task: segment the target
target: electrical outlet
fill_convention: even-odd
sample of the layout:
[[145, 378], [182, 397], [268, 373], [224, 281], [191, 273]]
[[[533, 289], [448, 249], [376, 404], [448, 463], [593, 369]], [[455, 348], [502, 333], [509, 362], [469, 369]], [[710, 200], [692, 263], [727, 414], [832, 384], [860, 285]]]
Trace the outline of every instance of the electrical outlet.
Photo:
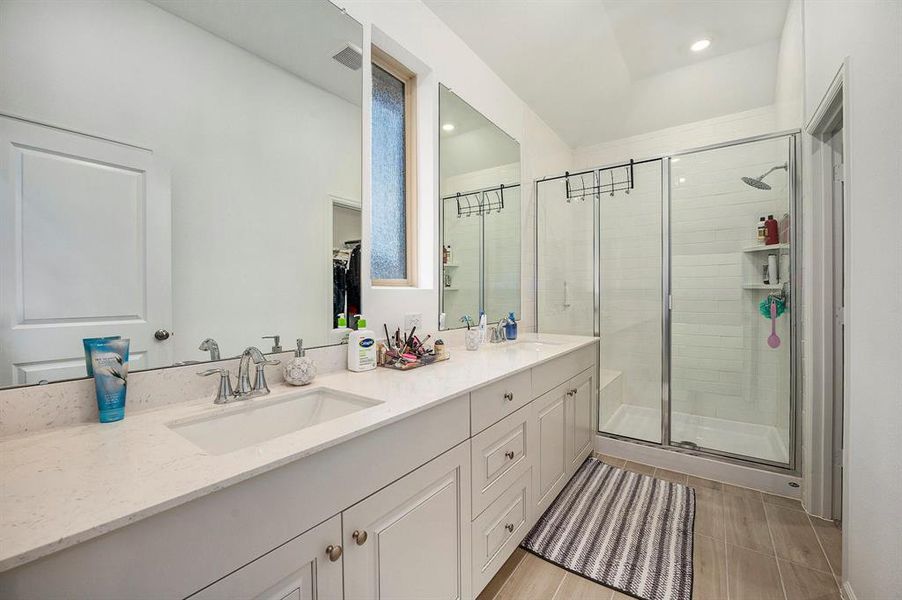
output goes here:
[[405, 315], [404, 329], [409, 332], [415, 327], [418, 329], [420, 329], [422, 325], [422, 313], [410, 313]]

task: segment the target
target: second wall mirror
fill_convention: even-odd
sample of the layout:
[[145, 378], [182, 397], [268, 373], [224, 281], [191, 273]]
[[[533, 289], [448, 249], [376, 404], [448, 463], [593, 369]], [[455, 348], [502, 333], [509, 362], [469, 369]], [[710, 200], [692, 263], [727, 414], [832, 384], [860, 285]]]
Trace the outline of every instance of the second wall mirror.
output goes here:
[[440, 270], [440, 325], [447, 329], [463, 327], [462, 317], [469, 316], [476, 322], [484, 311], [490, 323], [512, 313], [520, 320], [521, 285], [521, 219], [520, 144], [445, 86], [440, 85], [439, 95], [441, 227]]

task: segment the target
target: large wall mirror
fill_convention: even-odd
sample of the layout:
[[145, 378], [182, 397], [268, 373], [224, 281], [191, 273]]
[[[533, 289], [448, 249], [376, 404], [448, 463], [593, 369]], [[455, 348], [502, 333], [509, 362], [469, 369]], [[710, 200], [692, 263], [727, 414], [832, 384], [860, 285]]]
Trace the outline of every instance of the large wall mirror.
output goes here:
[[266, 352], [292, 349], [298, 337], [311, 347], [341, 340], [334, 328], [336, 313], [360, 311], [359, 272], [361, 177], [362, 26], [326, 0], [69, 0], [65, 2], [4, 1], [0, 3], [0, 353], [0, 386], [23, 385], [85, 376], [82, 338], [118, 335], [130, 339], [130, 370], [186, 364], [236, 356], [251, 344]]
[[485, 312], [489, 321], [496, 321], [512, 312], [520, 319], [521, 226], [520, 144], [446, 87], [440, 85], [440, 191], [441, 195], [440, 304], [440, 324], [449, 329], [465, 326], [460, 319], [466, 315], [477, 321], [481, 312]]

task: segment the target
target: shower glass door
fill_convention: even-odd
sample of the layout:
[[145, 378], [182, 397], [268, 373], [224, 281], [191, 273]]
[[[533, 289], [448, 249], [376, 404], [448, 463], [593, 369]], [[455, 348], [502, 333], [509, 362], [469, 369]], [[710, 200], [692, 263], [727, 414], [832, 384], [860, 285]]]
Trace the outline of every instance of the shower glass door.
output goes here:
[[[791, 417], [791, 333], [789, 307], [791, 171], [792, 137], [784, 137], [673, 156], [670, 162], [670, 290], [672, 301], [670, 316], [670, 444], [683, 447], [698, 448], [779, 465], [789, 464]], [[757, 237], [761, 217], [777, 221], [778, 243], [767, 245]], [[771, 321], [771, 306], [778, 316]]]
[[[662, 435], [662, 363], [663, 345], [662, 326], [663, 296], [662, 292], [663, 160], [652, 160], [632, 166], [632, 189], [600, 193], [598, 234], [600, 294], [600, 374], [599, 379], [600, 431], [624, 437], [660, 443]], [[603, 191], [606, 184], [624, 180], [625, 167], [598, 170], [598, 181]]]

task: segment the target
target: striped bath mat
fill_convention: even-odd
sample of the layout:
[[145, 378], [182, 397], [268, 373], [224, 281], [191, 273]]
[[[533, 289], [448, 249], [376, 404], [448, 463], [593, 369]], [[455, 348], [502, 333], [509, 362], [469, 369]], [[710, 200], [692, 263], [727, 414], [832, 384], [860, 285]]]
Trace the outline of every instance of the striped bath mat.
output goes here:
[[695, 491], [686, 486], [616, 468], [589, 457], [540, 519], [522, 543], [523, 548], [569, 571], [643, 600], [690, 600], [692, 593], [693, 567], [693, 536], [695, 509]]

